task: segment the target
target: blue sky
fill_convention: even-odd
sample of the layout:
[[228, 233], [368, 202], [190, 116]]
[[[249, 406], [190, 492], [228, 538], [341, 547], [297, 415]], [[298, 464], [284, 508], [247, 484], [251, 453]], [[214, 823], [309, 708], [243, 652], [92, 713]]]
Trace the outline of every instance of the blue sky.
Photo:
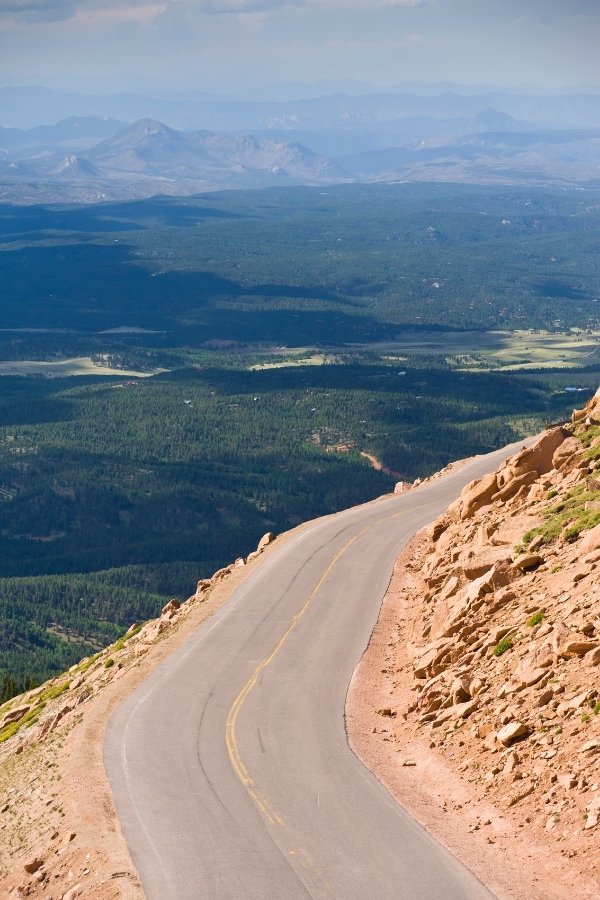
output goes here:
[[455, 81], [468, 84], [492, 83], [510, 86], [527, 83], [548, 87], [576, 85], [600, 85], [600, 0], [352, 0], [0, 0], [0, 84], [45, 84], [52, 87], [99, 91], [127, 90], [152, 92], [178, 90], [235, 91], [291, 81], [312, 82], [322, 79], [356, 79], [385, 87], [409, 81]]

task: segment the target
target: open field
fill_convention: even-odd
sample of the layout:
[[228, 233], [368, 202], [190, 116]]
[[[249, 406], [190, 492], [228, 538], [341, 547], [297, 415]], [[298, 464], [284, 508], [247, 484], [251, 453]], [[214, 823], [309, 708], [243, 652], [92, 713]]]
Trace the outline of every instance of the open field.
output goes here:
[[589, 365], [597, 361], [600, 348], [600, 331], [584, 332], [573, 330], [566, 333], [555, 333], [544, 331], [496, 331], [432, 332], [406, 333], [396, 340], [373, 344], [352, 345], [356, 349], [377, 350], [388, 354], [386, 358], [401, 361], [405, 358], [402, 354], [419, 355], [445, 355], [449, 362], [459, 363], [461, 367], [488, 370], [500, 368], [507, 370], [534, 368], [576, 368]]
[[249, 366], [249, 371], [254, 371], [302, 366], [319, 366], [329, 364], [335, 364], [341, 361], [333, 355], [319, 354], [306, 355], [306, 350], [296, 354], [292, 351], [284, 350], [285, 358], [280, 361], [259, 363]]
[[0, 376], [5, 375], [43, 375], [49, 377], [87, 376], [92, 375], [103, 376], [112, 375], [143, 378], [158, 374], [168, 370], [159, 368], [148, 371], [138, 371], [114, 368], [96, 363], [91, 357], [75, 357], [68, 359], [50, 361], [22, 360], [0, 361]]

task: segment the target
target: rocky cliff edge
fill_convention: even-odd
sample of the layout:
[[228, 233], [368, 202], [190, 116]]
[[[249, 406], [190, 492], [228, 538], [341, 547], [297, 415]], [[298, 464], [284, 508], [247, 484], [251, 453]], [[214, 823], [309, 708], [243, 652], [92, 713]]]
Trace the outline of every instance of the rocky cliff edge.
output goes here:
[[[521, 450], [494, 473], [466, 486], [460, 498], [407, 548], [397, 566], [371, 653], [371, 677], [378, 672], [369, 716], [365, 711], [365, 692], [358, 685], [349, 702], [349, 735], [361, 755], [410, 807], [412, 790], [425, 778], [435, 785], [435, 801], [444, 812], [457, 811], [479, 851], [462, 853], [457, 837], [437, 829], [443, 840], [504, 897], [600, 897], [600, 865], [596, 859], [600, 829], [600, 390], [566, 425], [549, 428], [531, 448]], [[508, 867], [520, 858], [519, 892], [507, 870], [492, 877], [480, 865], [486, 843], [502, 849]], [[363, 708], [357, 713], [357, 695], [362, 691]]]

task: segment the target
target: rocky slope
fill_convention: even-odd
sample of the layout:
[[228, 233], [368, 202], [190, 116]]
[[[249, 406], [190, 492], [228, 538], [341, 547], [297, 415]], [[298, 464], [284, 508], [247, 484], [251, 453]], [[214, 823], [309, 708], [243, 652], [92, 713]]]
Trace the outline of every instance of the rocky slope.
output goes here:
[[[389, 782], [396, 780], [400, 797], [410, 791], [397, 772], [402, 763], [411, 772], [414, 785], [437, 769], [437, 801], [444, 810], [461, 808], [462, 826], [512, 855], [522, 857], [524, 870], [544, 886], [515, 896], [600, 896], [600, 869], [596, 854], [600, 822], [600, 390], [584, 409], [575, 412], [569, 425], [549, 429], [533, 446], [518, 453], [497, 472], [466, 487], [458, 501], [416, 539], [394, 574], [389, 600], [386, 634], [379, 634], [378, 687], [372, 701], [369, 741], [349, 728], [361, 755]], [[446, 790], [439, 773], [448, 771]], [[478, 858], [468, 860], [477, 872]]]

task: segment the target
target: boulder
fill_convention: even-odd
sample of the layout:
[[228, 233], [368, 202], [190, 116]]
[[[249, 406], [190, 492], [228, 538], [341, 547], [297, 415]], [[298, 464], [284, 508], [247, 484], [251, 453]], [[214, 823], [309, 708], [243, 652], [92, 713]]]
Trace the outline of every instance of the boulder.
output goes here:
[[462, 520], [472, 517], [476, 511], [482, 507], [490, 504], [493, 496], [497, 493], [498, 488], [497, 475], [493, 473], [483, 477], [482, 479], [472, 482], [465, 487], [461, 494], [461, 516]]
[[523, 723], [517, 722], [510, 722], [501, 728], [497, 735], [498, 740], [505, 746], [509, 746], [514, 740], [528, 734], [528, 728]]
[[451, 642], [446, 639], [440, 639], [433, 642], [420, 650], [413, 664], [415, 678], [421, 679], [437, 675], [444, 667], [439, 665], [441, 660], [445, 654], [448, 646]]
[[460, 703], [463, 703], [471, 699], [470, 688], [470, 678], [464, 675], [459, 677], [455, 678], [451, 686], [451, 696], [453, 705], [455, 706]]
[[257, 551], [259, 552], [263, 550], [271, 543], [276, 539], [276, 535], [271, 532], [266, 532], [260, 540], [257, 546]]
[[598, 646], [593, 649], [589, 651], [585, 656], [585, 661], [589, 666], [594, 667], [600, 664], [600, 646]]
[[509, 550], [506, 546], [498, 546], [485, 548], [478, 552], [468, 551], [459, 558], [459, 562], [467, 579], [472, 580], [477, 578], [483, 575], [487, 572], [497, 563], [502, 561], [509, 562], [511, 558]]
[[28, 705], [24, 705], [13, 709], [6, 713], [1, 722], [0, 727], [4, 727], [5, 726], [18, 721], [32, 708]]
[[524, 571], [535, 568], [544, 562], [544, 558], [539, 554], [534, 552], [528, 552], [520, 554], [513, 562], [512, 568], [520, 571]]
[[443, 518], [439, 518], [428, 527], [426, 533], [429, 540], [435, 543], [443, 533], [449, 526], [450, 522]]
[[432, 727], [438, 727], [451, 719], [466, 718], [478, 707], [478, 700], [470, 700], [468, 701], [454, 705], [442, 711], [435, 719], [432, 723]]
[[580, 554], [587, 554], [600, 549], [600, 523], [585, 533], [579, 544], [579, 550]]
[[24, 864], [24, 868], [27, 873], [32, 874], [36, 872], [44, 865], [44, 861], [42, 858], [35, 856], [29, 860]]
[[556, 427], [544, 433], [534, 445], [521, 451], [508, 462], [513, 469], [514, 473], [518, 476], [528, 472], [535, 472], [540, 477], [553, 469], [553, 458], [556, 451], [570, 435], [568, 431], [562, 427]]
[[589, 652], [595, 650], [599, 646], [597, 641], [584, 640], [576, 636], [562, 643], [558, 655], [565, 658], [568, 658], [576, 656], [584, 656]]
[[535, 685], [545, 677], [548, 673], [545, 668], [533, 668], [526, 664], [522, 664], [516, 670], [512, 678], [513, 681], [517, 686], [519, 690]]
[[83, 885], [80, 883], [71, 888], [63, 895], [62, 900], [74, 900], [83, 894]]
[[558, 446], [553, 455], [552, 462], [553, 469], [559, 470], [573, 457], [581, 452], [582, 447], [580, 442], [575, 437], [569, 436]]
[[180, 608], [180, 602], [176, 599], [171, 599], [163, 608], [161, 612], [161, 617], [171, 618], [175, 615]]
[[597, 794], [591, 801], [587, 807], [587, 817], [584, 825], [584, 829], [589, 829], [595, 827], [600, 820], [600, 795]]
[[584, 706], [591, 699], [595, 692], [586, 689], [578, 694], [570, 700], [564, 703], [559, 705], [558, 709], [563, 705], [568, 709], [577, 710]]
[[566, 659], [577, 656], [582, 656], [594, 650], [598, 647], [598, 641], [592, 640], [587, 640], [577, 633], [570, 629], [562, 623], [556, 623], [553, 629], [552, 636], [552, 650], [557, 657]]
[[451, 575], [446, 581], [436, 597], [436, 604], [440, 600], [446, 600], [454, 594], [456, 593], [460, 586], [460, 581], [455, 575]]
[[531, 485], [538, 477], [537, 472], [533, 470], [514, 477], [507, 482], [492, 498], [493, 501], [498, 500], [505, 502], [515, 496], [521, 488]]

